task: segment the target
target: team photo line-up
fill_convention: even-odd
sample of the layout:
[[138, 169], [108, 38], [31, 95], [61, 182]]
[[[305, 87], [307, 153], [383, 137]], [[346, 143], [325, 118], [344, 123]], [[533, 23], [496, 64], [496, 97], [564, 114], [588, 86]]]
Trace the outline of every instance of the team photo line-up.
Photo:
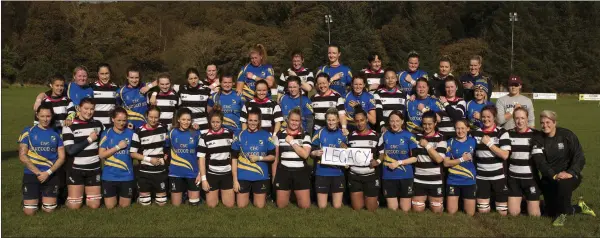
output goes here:
[[[581, 198], [575, 206], [571, 204], [572, 194], [581, 182], [585, 158], [577, 136], [568, 129], [557, 127], [557, 114], [547, 109], [538, 114], [541, 130], [534, 130], [535, 118], [532, 100], [520, 94], [524, 82], [517, 76], [510, 76], [507, 83], [509, 94], [498, 99], [494, 106], [490, 101], [492, 82], [481, 71], [483, 60], [480, 55], [469, 58], [469, 72], [459, 78], [452, 76], [452, 62], [447, 55], [439, 60], [439, 72], [430, 77], [419, 68], [419, 55], [415, 52], [408, 53], [406, 70], [383, 69], [381, 56], [375, 53], [368, 56], [369, 67], [354, 74], [340, 62], [340, 46], [330, 45], [327, 54], [329, 63], [313, 72], [303, 67], [304, 59], [301, 52], [291, 53], [291, 67], [277, 77], [268, 63], [265, 47], [258, 43], [249, 50], [249, 61], [237, 75], [217, 71], [216, 64], [207, 65], [205, 78], [194, 68], [187, 69], [185, 85], [172, 84], [170, 75], [162, 72], [150, 83], [142, 82], [140, 69], [132, 65], [126, 72], [127, 84], [119, 87], [114, 83], [110, 65], [101, 63], [97, 68], [98, 81], [88, 84], [88, 70], [82, 66], [74, 68], [72, 83], [59, 74], [50, 77], [50, 91], [39, 93], [34, 104], [35, 120], [33, 125], [25, 128], [18, 138], [20, 160], [25, 166], [23, 180], [23, 212], [31, 216], [40, 208], [49, 213], [62, 203], [71, 209], [78, 209], [84, 204], [91, 208], [129, 206], [134, 198], [143, 207], [155, 203], [163, 207], [169, 199], [173, 205], [200, 205], [202, 190], [206, 206], [246, 207], [251, 201], [255, 207], [262, 208], [270, 198], [282, 209], [294, 200], [299, 208], [309, 208], [315, 198], [318, 208], [343, 206], [346, 192], [352, 209], [376, 210], [382, 203], [390, 209], [421, 212], [427, 208], [436, 213], [455, 213], [460, 209], [470, 216], [495, 210], [502, 215], [520, 215], [522, 206], [530, 216], [548, 215], [556, 218], [553, 224], [561, 227], [569, 214], [581, 213], [596, 216]], [[333, 165], [323, 161], [325, 147], [346, 150], [357, 148], [371, 151], [368, 163], [359, 165]]]

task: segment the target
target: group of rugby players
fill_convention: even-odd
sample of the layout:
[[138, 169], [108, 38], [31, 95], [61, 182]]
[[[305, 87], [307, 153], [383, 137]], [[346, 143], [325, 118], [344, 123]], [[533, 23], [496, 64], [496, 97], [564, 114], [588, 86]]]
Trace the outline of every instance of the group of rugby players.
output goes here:
[[[372, 211], [384, 203], [389, 209], [421, 212], [428, 208], [437, 213], [456, 213], [462, 203], [462, 210], [469, 215], [489, 212], [494, 208], [500, 214], [520, 215], [522, 203], [530, 216], [540, 216], [542, 212], [557, 217], [553, 225], [564, 225], [565, 215], [580, 212], [596, 216], [582, 200], [572, 207], [571, 195], [580, 183], [585, 159], [577, 138], [571, 131], [556, 126], [556, 113], [545, 109], [540, 115], [541, 131], [534, 130], [533, 103], [520, 94], [523, 83], [519, 76], [511, 76], [507, 83], [509, 94], [497, 100], [495, 105], [490, 102], [492, 82], [481, 72], [482, 58], [474, 55], [469, 61], [469, 72], [459, 78], [452, 75], [453, 65], [448, 55], [439, 60], [439, 72], [430, 76], [419, 68], [419, 55], [413, 51], [407, 56], [407, 70], [383, 69], [381, 56], [375, 53], [368, 56], [369, 67], [353, 74], [350, 68], [340, 63], [340, 46], [328, 46], [328, 64], [317, 69], [316, 74], [303, 66], [304, 60], [301, 51], [291, 54], [291, 66], [277, 77], [268, 63], [265, 47], [259, 44], [250, 49], [250, 62], [242, 67], [237, 77], [225, 72], [218, 73], [216, 65], [207, 65], [204, 80], [195, 68], [186, 71], [187, 84], [173, 84], [168, 73], [159, 74], [153, 82], [141, 82], [141, 70], [132, 66], [126, 71], [127, 83], [121, 87], [114, 83], [110, 65], [102, 64], [97, 67], [98, 81], [88, 84], [88, 70], [82, 66], [74, 69], [72, 83], [59, 74], [50, 78], [50, 91], [39, 94], [34, 104], [35, 125], [25, 128], [19, 138], [19, 158], [25, 166], [23, 181], [23, 197], [24, 213], [34, 215], [40, 204], [44, 211], [51, 212], [63, 201], [69, 209], [79, 209], [84, 202], [89, 208], [108, 207], [128, 207], [134, 197], [140, 205], [166, 205], [169, 193], [172, 205], [198, 205], [203, 197], [208, 207], [216, 207], [220, 201], [227, 207], [253, 205], [262, 208], [270, 198], [282, 209], [293, 199], [300, 208], [309, 208], [315, 197], [319, 208], [326, 208], [330, 199], [333, 207], [340, 208], [347, 199], [354, 210], [366, 208]], [[332, 166], [321, 162], [324, 147], [370, 149], [374, 155], [368, 166]], [[540, 206], [540, 195], [544, 195], [544, 206]]]

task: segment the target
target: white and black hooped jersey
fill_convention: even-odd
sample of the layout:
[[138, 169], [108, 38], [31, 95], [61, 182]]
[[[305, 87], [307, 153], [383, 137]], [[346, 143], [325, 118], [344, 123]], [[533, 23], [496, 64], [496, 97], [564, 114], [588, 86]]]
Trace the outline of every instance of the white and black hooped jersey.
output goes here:
[[[373, 130], [368, 130], [363, 133], [359, 133], [358, 131], [354, 131], [353, 133], [348, 136], [348, 146], [352, 148], [370, 149], [374, 160], [378, 157], [376, 155], [377, 151], [377, 146], [379, 139], [375, 131]], [[363, 176], [369, 176], [378, 174], [376, 168], [370, 168], [370, 166], [350, 166], [350, 173], [354, 175]]]
[[[511, 151], [509, 159], [509, 168], [508, 175], [513, 178], [520, 179], [534, 179], [533, 173], [534, 173], [533, 167], [534, 161], [533, 157], [538, 156], [543, 156], [543, 152], [540, 148], [534, 147], [531, 141], [537, 131], [528, 128], [527, 131], [522, 133], [518, 132], [514, 129], [509, 131], [509, 134], [511, 142]], [[537, 171], [534, 172], [537, 174]]]
[[[313, 73], [308, 69], [303, 67], [297, 70], [293, 70], [298, 77], [300, 78], [302, 83], [307, 83], [313, 87], [314, 87], [315, 81]], [[286, 93], [287, 83], [287, 78], [289, 77], [289, 73], [293, 69], [289, 68], [288, 67], [287, 71], [283, 72], [279, 78], [277, 84], [278, 84], [277, 89], [278, 94], [282, 95]], [[303, 91], [305, 94], [304, 90]]]
[[100, 81], [91, 84], [93, 91], [93, 100], [95, 104], [94, 119], [101, 122], [105, 127], [109, 127], [112, 123], [110, 119], [110, 112], [115, 108], [117, 101], [117, 96], [118, 86], [111, 82], [108, 84], [104, 84]]
[[[133, 136], [131, 145], [130, 152], [142, 154], [145, 157], [164, 158], [164, 148], [166, 144], [167, 132], [166, 127], [160, 124], [155, 128], [150, 127], [147, 123], [137, 129]], [[142, 161], [141, 163], [140, 172], [153, 173], [160, 173], [165, 171], [167, 167], [164, 165], [159, 165], [155, 166], [148, 162]]]
[[407, 94], [401, 90], [397, 88], [390, 90], [384, 88], [380, 88], [375, 92], [374, 97], [378, 104], [376, 105], [377, 115], [380, 116], [379, 121], [380, 126], [384, 126], [387, 125], [389, 116], [391, 112], [395, 110], [399, 111], [402, 115], [406, 115], [406, 105], [408, 98]]
[[188, 85], [174, 85], [173, 88], [179, 95], [179, 108], [189, 108], [192, 112], [192, 123], [200, 125], [200, 129], [204, 134], [208, 129], [207, 106], [211, 91], [209, 87], [199, 85], [196, 87], [192, 87]]
[[[381, 85], [383, 84], [384, 74], [385, 71], [382, 69], [380, 69], [376, 71], [366, 68], [367, 69], [362, 69], [361, 72], [365, 73], [366, 79], [367, 77], [366, 82], [368, 86], [365, 88], [370, 88], [370, 85], [377, 84]], [[375, 90], [369, 92], [374, 93]]]
[[243, 107], [241, 113], [240, 119], [242, 123], [247, 123], [248, 113], [253, 107], [258, 107], [261, 111], [261, 118], [262, 120], [261, 125], [261, 129], [265, 130], [270, 133], [273, 133], [275, 122], [283, 122], [283, 115], [281, 111], [281, 107], [276, 103], [267, 98], [261, 101], [255, 98], [247, 102]]
[[233, 140], [233, 132], [223, 128], [217, 132], [209, 130], [201, 136], [198, 146], [197, 157], [206, 159], [208, 168], [207, 173], [218, 175], [231, 174], [231, 147]]
[[277, 133], [278, 142], [276, 144], [279, 148], [279, 162], [278, 167], [288, 171], [295, 171], [303, 169], [307, 167], [306, 160], [300, 157], [295, 151], [292, 146], [286, 142], [286, 137], [289, 135], [293, 136], [293, 140], [297, 141], [301, 147], [311, 147], [311, 139], [309, 135], [302, 132], [292, 135], [293, 134], [288, 134], [287, 130], [283, 130]]
[[67, 146], [76, 144], [86, 140], [92, 132], [96, 132], [98, 138], [87, 146], [81, 151], [75, 155], [70, 155], [70, 158], [73, 158], [72, 162], [73, 162], [72, 168], [82, 170], [95, 170], [101, 168], [100, 159], [98, 153], [100, 134], [104, 128], [101, 122], [95, 120], [85, 121], [74, 119], [72, 125], [63, 128], [62, 135], [65, 147]]
[[327, 126], [326, 119], [326, 114], [327, 110], [331, 108], [336, 108], [340, 114], [340, 112], [345, 113], [345, 106], [344, 108], [345, 99], [338, 93], [331, 89], [328, 93], [322, 95], [318, 93], [314, 95], [310, 98], [312, 103], [311, 107], [312, 106], [314, 114], [314, 127], [315, 131]]
[[494, 127], [493, 129], [485, 132], [480, 129], [472, 132], [472, 136], [476, 139], [477, 143], [474, 161], [477, 167], [477, 179], [486, 180], [497, 180], [505, 178], [504, 161], [493, 153], [486, 145], [481, 142], [483, 135], [488, 135], [495, 145], [499, 147], [500, 149], [510, 151], [511, 149], [511, 142], [509, 134], [506, 130], [500, 127]]
[[156, 97], [157, 106], [160, 111], [160, 123], [164, 125], [169, 131], [172, 126], [172, 121], [178, 108], [179, 102], [179, 96], [174, 90], [170, 90], [168, 93], [159, 92]]
[[[75, 107], [71, 100], [68, 97], [64, 96], [55, 97], [51, 97], [51, 91], [45, 93], [45, 96], [40, 105], [47, 105], [51, 107], [53, 111], [52, 122], [50, 126], [56, 128], [60, 128], [64, 126], [64, 122], [67, 118], [70, 113], [75, 113]], [[38, 125], [38, 119], [34, 114], [34, 125]]]
[[461, 98], [456, 97], [453, 101], [448, 100], [448, 105], [444, 107], [444, 111], [438, 112], [441, 118], [441, 122], [438, 125], [439, 131], [443, 134], [445, 139], [447, 140], [456, 136], [455, 128], [454, 125], [457, 120], [465, 118], [466, 102]]
[[[442, 169], [442, 163], [436, 163], [430, 156], [425, 147], [421, 147], [418, 142], [417, 147], [412, 150], [412, 156], [417, 157], [417, 161], [414, 165], [415, 171], [414, 183], [431, 184], [437, 185], [442, 184], [443, 180]], [[417, 134], [416, 137], [417, 142], [423, 139], [427, 140], [429, 145], [433, 146], [438, 154], [443, 158], [444, 158], [447, 151], [447, 143], [441, 133], [437, 132], [431, 137], [426, 137], [421, 134]]]

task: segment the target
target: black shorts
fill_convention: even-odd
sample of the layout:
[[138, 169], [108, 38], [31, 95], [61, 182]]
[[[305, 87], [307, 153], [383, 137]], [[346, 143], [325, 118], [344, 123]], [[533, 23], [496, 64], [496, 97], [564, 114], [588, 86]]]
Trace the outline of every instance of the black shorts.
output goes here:
[[218, 175], [207, 173], [207, 180], [209, 184], [210, 188], [210, 191], [222, 190], [226, 190], [233, 189], [233, 178], [231, 173], [222, 175]]
[[444, 191], [443, 184], [430, 184], [414, 183], [414, 196], [418, 196], [439, 197], [443, 197], [444, 195]]
[[36, 175], [32, 174], [24, 174], [22, 182], [22, 186], [23, 200], [36, 200], [40, 198], [40, 193], [42, 197], [49, 197], [56, 198], [58, 193], [59, 187], [59, 176], [54, 174], [51, 175], [44, 183], [40, 183]]
[[274, 185], [276, 190], [305, 190], [310, 189], [310, 170], [305, 168], [300, 170], [294, 171], [289, 171], [285, 169], [278, 168], [274, 181]]
[[167, 189], [166, 185], [168, 176], [165, 172], [157, 173], [153, 173], [139, 172], [137, 175], [137, 185], [139, 193], [166, 193]]
[[316, 193], [337, 193], [344, 192], [346, 185], [346, 181], [345, 176], [341, 175], [343, 176], [316, 176], [315, 179], [315, 189]]
[[508, 190], [506, 180], [506, 178], [495, 180], [484, 180], [478, 179], [476, 180], [477, 190], [477, 199], [490, 199], [493, 193], [496, 202], [505, 203], [508, 199]]
[[103, 197], [107, 198], [111, 197], [115, 197], [117, 196], [121, 198], [132, 198], [133, 196], [133, 187], [135, 186], [135, 182], [133, 181], [109, 181], [103, 180], [102, 183], [102, 187]]
[[270, 189], [270, 179], [266, 179], [268, 180], [251, 181], [245, 180], [239, 180], [240, 188], [239, 194], [240, 193], [249, 193], [251, 192], [255, 194], [263, 194], [267, 193]]
[[171, 193], [180, 193], [188, 191], [198, 191], [200, 190], [199, 186], [195, 184], [195, 178], [172, 177], [170, 177], [172, 176], [169, 177], [170, 189]]
[[527, 201], [539, 201], [540, 199], [541, 191], [538, 185], [534, 179], [518, 179], [509, 177], [507, 180], [509, 190], [508, 195], [510, 197], [522, 197], [524, 194]]
[[463, 199], [475, 199], [476, 197], [477, 186], [478, 185], [475, 184], [471, 185], [447, 185], [447, 187], [446, 192], [447, 196], [457, 196]]
[[74, 185], [95, 186], [101, 186], [101, 169], [91, 170], [69, 169], [67, 172], [67, 185]]
[[381, 186], [381, 182], [377, 175], [366, 176], [362, 176], [350, 174], [349, 177], [348, 186], [350, 193], [357, 192], [363, 192], [364, 196], [369, 197], [378, 197]]
[[385, 198], [412, 198], [414, 193], [413, 188], [413, 179], [411, 178], [409, 179], [395, 179], [383, 180], [383, 194]]

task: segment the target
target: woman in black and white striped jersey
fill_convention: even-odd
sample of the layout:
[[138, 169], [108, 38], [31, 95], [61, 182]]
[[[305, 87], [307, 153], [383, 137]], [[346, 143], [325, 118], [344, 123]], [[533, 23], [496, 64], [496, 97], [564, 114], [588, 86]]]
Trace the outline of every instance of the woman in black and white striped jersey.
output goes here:
[[229, 207], [233, 207], [235, 202], [235, 195], [233, 189], [233, 182], [231, 162], [231, 155], [230, 151], [233, 140], [233, 132], [223, 127], [223, 114], [219, 105], [216, 105], [212, 110], [209, 116], [210, 128], [206, 133], [202, 134], [199, 142], [197, 155], [200, 160], [200, 172], [198, 175], [202, 184], [202, 188], [206, 193], [206, 200], [207, 206], [212, 208], [218, 206], [219, 196], [219, 192], [224, 206]]
[[459, 84], [458, 80], [450, 75], [445, 78], [445, 96], [440, 96], [439, 101], [443, 104], [444, 110], [437, 113], [441, 116], [441, 121], [438, 125], [439, 130], [444, 136], [445, 140], [449, 140], [450, 138], [454, 138], [456, 134], [454, 126], [457, 120], [465, 118], [466, 104], [465, 100], [457, 96], [457, 91]]
[[252, 100], [245, 102], [247, 103], [243, 106], [240, 119], [242, 123], [242, 130], [247, 129], [248, 112], [255, 107], [261, 110], [261, 117], [262, 121], [260, 125], [261, 129], [265, 130], [275, 136], [280, 129], [283, 121], [283, 116], [281, 111], [281, 107], [275, 102], [271, 101], [268, 97], [268, 85], [266, 80], [260, 80], [255, 83], [256, 87], [255, 96]]
[[384, 75], [384, 85], [377, 90], [374, 94], [375, 101], [379, 103], [376, 106], [377, 117], [379, 120], [380, 133], [381, 131], [382, 133], [387, 130], [387, 123], [391, 112], [396, 111], [400, 112], [406, 118], [406, 105], [408, 97], [407, 94], [398, 87], [398, 77], [394, 69], [386, 69]]
[[370, 211], [375, 211], [378, 206], [378, 197], [381, 186], [381, 182], [379, 174], [379, 167], [380, 161], [376, 160], [377, 156], [377, 146], [379, 139], [375, 130], [369, 129], [368, 124], [367, 113], [360, 106], [356, 106], [355, 110], [354, 119], [357, 129], [348, 136], [348, 143], [349, 147], [354, 148], [370, 149], [372, 157], [368, 166], [350, 166], [348, 181], [348, 187], [350, 192], [352, 207], [355, 210], [361, 210], [366, 204], [366, 208]]
[[274, 183], [277, 195], [277, 205], [280, 209], [288, 206], [291, 193], [293, 189], [297, 201], [298, 207], [305, 209], [310, 207], [310, 169], [306, 161], [311, 150], [310, 137], [301, 126], [301, 113], [299, 108], [295, 108], [289, 111], [287, 122], [287, 128], [277, 133], [277, 140], [275, 144], [277, 148], [277, 152], [274, 164], [276, 173], [274, 173]]
[[157, 79], [159, 88], [159, 92], [154, 96], [149, 99], [149, 104], [157, 106], [159, 113], [159, 122], [168, 130], [170, 130], [172, 126], [172, 121], [173, 117], [179, 106], [179, 96], [177, 92], [172, 89], [170, 75], [166, 73], [162, 73], [157, 76]]
[[106, 63], [98, 64], [97, 70], [98, 80], [90, 85], [93, 90], [93, 100], [95, 104], [94, 116], [94, 120], [100, 121], [103, 125], [107, 128], [111, 127], [110, 112], [112, 110], [115, 108], [117, 101], [117, 92], [119, 87], [111, 81], [112, 71], [110, 65]]
[[508, 210], [511, 215], [518, 216], [521, 212], [521, 202], [524, 195], [527, 202], [527, 213], [531, 216], [540, 216], [540, 200], [541, 191], [536, 181], [538, 172], [533, 165], [535, 160], [544, 155], [542, 150], [533, 146], [532, 140], [535, 135], [542, 132], [529, 128], [528, 121], [528, 111], [523, 108], [516, 108], [513, 113], [513, 117], [516, 127], [508, 132], [511, 142], [511, 151], [509, 159], [509, 165], [507, 182], [509, 191], [508, 204]]
[[86, 199], [86, 205], [93, 209], [100, 207], [101, 199], [101, 167], [98, 149], [99, 136], [104, 128], [101, 122], [92, 119], [94, 112], [95, 105], [92, 98], [85, 98], [80, 101], [78, 108], [79, 113], [70, 126], [63, 128], [62, 136], [64, 141], [65, 150], [68, 156], [67, 171], [67, 179], [68, 191], [67, 206], [72, 209], [79, 209], [82, 204], [83, 195], [85, 189]]
[[146, 119], [147, 123], [140, 127], [133, 136], [130, 152], [132, 158], [142, 161], [136, 177], [139, 194], [138, 202], [144, 206], [151, 204], [151, 194], [155, 193], [155, 203], [161, 206], [165, 205], [167, 201], [167, 191], [166, 184], [168, 179], [165, 150], [167, 133], [166, 127], [159, 122], [159, 109], [155, 106], [151, 106], [147, 112]]
[[174, 84], [172, 89], [179, 94], [179, 107], [184, 108], [189, 108], [192, 112], [192, 126], [195, 130], [199, 130], [204, 134], [209, 128], [207, 116], [207, 103], [211, 93], [211, 89], [203, 85], [199, 81], [199, 74], [197, 70], [193, 68], [189, 68], [186, 72], [186, 76], [188, 84], [184, 85]]
[[344, 105], [345, 101], [344, 97], [335, 91], [330, 88], [330, 76], [325, 73], [319, 73], [316, 78], [316, 84], [317, 92], [311, 98], [312, 106], [314, 114], [314, 131], [316, 132], [322, 128], [327, 127], [326, 116], [326, 112], [331, 108], [336, 108], [338, 112], [343, 131], [346, 136], [349, 134], [347, 127], [346, 114]]
[[494, 195], [496, 206], [496, 210], [502, 215], [506, 215], [508, 208], [507, 204], [508, 196], [508, 191], [506, 179], [504, 172], [504, 162], [508, 159], [511, 148], [511, 142], [508, 132], [495, 124], [495, 120], [497, 113], [495, 106], [485, 106], [481, 112], [481, 118], [483, 127], [473, 132], [472, 136], [476, 139], [477, 143], [474, 161], [477, 167], [476, 186], [477, 184], [477, 208], [480, 213], [485, 213], [490, 212], [490, 198]]

